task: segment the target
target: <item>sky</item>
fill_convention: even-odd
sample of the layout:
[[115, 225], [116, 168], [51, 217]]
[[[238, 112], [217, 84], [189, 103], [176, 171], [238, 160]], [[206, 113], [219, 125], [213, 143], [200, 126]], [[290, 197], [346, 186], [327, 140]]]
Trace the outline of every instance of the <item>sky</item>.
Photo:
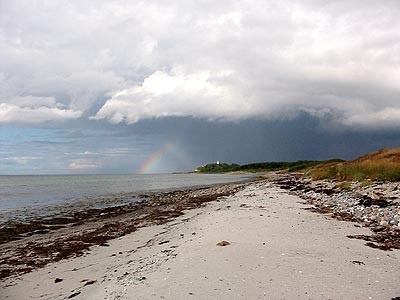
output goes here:
[[364, 153], [385, 147], [400, 147], [400, 2], [396, 0], [299, 0], [295, 1], [237, 0], [175, 0], [121, 1], [117, 0], [39, 1], [0, 0], [0, 174], [147, 173], [189, 171], [204, 163], [219, 161], [244, 164], [258, 161], [341, 158], [352, 159]]

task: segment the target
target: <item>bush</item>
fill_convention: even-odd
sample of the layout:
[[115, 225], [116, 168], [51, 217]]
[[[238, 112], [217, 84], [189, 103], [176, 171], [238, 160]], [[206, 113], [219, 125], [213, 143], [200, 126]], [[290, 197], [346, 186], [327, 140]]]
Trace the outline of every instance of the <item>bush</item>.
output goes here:
[[218, 164], [214, 163], [205, 165], [197, 168], [197, 172], [204, 173], [218, 173], [239, 171], [246, 172], [256, 172], [275, 171], [286, 170], [289, 172], [294, 172], [301, 171], [307, 168], [323, 163], [330, 162], [341, 162], [344, 160], [337, 159], [326, 161], [313, 161], [301, 160], [293, 162], [287, 162], [283, 161], [279, 162], [266, 162], [254, 163], [243, 165], [222, 163]]
[[235, 164], [219, 163], [221, 164], [214, 163], [212, 164], [208, 164], [197, 168], [197, 171], [201, 173], [220, 173], [237, 171], [239, 167], [239, 165]]

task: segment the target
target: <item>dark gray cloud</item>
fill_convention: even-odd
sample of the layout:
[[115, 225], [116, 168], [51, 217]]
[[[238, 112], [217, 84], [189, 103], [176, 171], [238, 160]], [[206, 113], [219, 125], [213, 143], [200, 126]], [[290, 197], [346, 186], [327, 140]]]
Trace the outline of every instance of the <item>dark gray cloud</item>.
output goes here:
[[179, 166], [189, 170], [198, 165], [217, 160], [244, 164], [257, 161], [315, 159], [327, 159], [334, 158], [353, 159], [362, 154], [384, 147], [400, 147], [400, 131], [394, 130], [384, 132], [356, 132], [349, 130], [324, 130], [320, 120], [303, 113], [289, 121], [273, 121], [247, 120], [239, 122], [206, 122], [199, 119], [195, 120], [188, 118], [169, 118], [153, 121], [142, 121], [133, 126], [126, 126], [125, 136], [142, 134], [149, 131], [154, 132], [168, 140], [172, 140], [185, 151], [189, 164]]
[[[115, 125], [99, 122], [79, 123], [80, 129], [76, 129], [77, 124], [64, 124], [65, 128], [52, 129], [53, 125], [40, 129], [0, 127], [0, 174], [62, 173], [129, 173], [140, 172], [145, 164], [154, 158], [156, 153], [160, 153], [148, 172], [190, 171], [202, 164], [215, 161], [234, 162], [243, 164], [257, 161], [344, 158], [352, 159], [366, 152], [385, 147], [400, 147], [400, 134], [398, 130], [374, 131], [358, 131], [341, 128], [337, 130], [326, 129], [319, 119], [304, 113], [290, 120], [271, 121], [259, 120], [245, 120], [238, 122], [207, 121], [188, 117], [170, 117], [154, 120], [143, 120], [133, 125], [120, 124]], [[98, 128], [92, 124], [97, 123]]]
[[305, 0], [297, 1], [259, 0], [237, 1], [171, 1], [153, 0], [144, 2], [123, 0], [107, 1], [92, 0], [70, 1], [0, 1], [0, 165], [2, 173], [131, 172], [139, 170], [158, 149], [168, 149], [151, 171], [191, 170], [199, 164], [215, 160], [243, 163], [254, 161], [297, 159], [351, 158], [367, 151], [386, 146], [399, 146], [400, 110], [400, 3], [395, 0], [378, 1], [366, 0], [344, 1]]
[[216, 3], [210, 1], [90, 1], [2, 1], [0, 16], [1, 64], [0, 123], [23, 122], [38, 123], [51, 120], [67, 120], [90, 117], [115, 123], [123, 122], [134, 123], [140, 120], [176, 116], [188, 116], [207, 119], [239, 120], [255, 118], [267, 120], [292, 118], [302, 111], [321, 119], [330, 119], [334, 126], [369, 128], [377, 127], [386, 128], [400, 126], [399, 77], [400, 6], [397, 1], [236, 1], [227, 0]]

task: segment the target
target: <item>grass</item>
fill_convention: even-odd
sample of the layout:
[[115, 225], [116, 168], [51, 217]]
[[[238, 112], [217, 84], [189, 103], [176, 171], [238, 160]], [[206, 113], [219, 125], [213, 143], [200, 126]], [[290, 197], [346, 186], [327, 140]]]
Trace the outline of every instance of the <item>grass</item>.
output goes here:
[[324, 161], [312, 161], [302, 160], [291, 162], [265, 162], [242, 165], [221, 163], [222, 164], [208, 164], [198, 168], [196, 172], [203, 173], [216, 173], [239, 172], [261, 172], [276, 171], [299, 172], [303, 172], [306, 176], [310, 176], [314, 179], [334, 179], [340, 181], [360, 181], [363, 186], [368, 186], [367, 181], [400, 181], [400, 148], [395, 149], [382, 149], [375, 152], [369, 153], [351, 161], [344, 161], [339, 159], [335, 159]]
[[367, 187], [374, 184], [373, 183], [373, 182], [369, 180], [363, 180], [360, 185], [361, 188]]
[[340, 183], [336, 186], [343, 190], [349, 191], [351, 188], [351, 183], [347, 181], [345, 181]]
[[342, 181], [364, 181], [368, 180], [391, 181], [400, 181], [400, 149], [381, 149], [381, 150], [362, 156], [352, 161], [331, 164], [319, 165], [309, 169], [307, 173], [315, 179], [334, 179]]

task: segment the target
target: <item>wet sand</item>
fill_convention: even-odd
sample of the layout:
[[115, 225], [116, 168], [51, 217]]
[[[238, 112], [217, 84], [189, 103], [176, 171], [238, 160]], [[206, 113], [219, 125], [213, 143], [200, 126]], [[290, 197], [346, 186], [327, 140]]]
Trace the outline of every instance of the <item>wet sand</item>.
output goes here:
[[241, 183], [221, 184], [208, 187], [201, 187], [167, 192], [133, 195], [135, 199], [140, 198], [140, 201], [135, 201], [131, 204], [95, 209], [82, 210], [73, 207], [69, 214], [47, 218], [39, 217], [27, 222], [13, 222], [0, 227], [0, 279], [29, 272], [53, 262], [72, 257], [80, 256], [89, 251], [91, 247], [97, 245], [106, 247], [108, 241], [136, 231], [140, 228], [153, 225], [163, 224], [183, 214], [185, 210], [203, 206], [208, 202], [233, 194], [246, 186], [248, 182]]
[[[212, 299], [394, 299], [400, 296], [400, 250], [386, 251], [366, 246], [363, 240], [346, 238], [350, 235], [369, 235], [371, 231], [353, 222], [340, 221], [323, 214], [318, 214], [304, 208], [310, 207], [304, 200], [266, 181], [260, 181], [236, 188], [235, 192], [225, 194], [193, 206], [182, 206], [179, 214], [175, 214], [160, 222], [151, 222], [150, 226], [137, 226], [134, 232], [109, 240], [102, 246], [91, 246], [90, 252], [84, 251], [81, 256], [49, 263], [44, 267], [23, 275], [8, 277], [1, 282], [1, 297], [6, 299]], [[191, 194], [191, 199], [198, 198]]]

